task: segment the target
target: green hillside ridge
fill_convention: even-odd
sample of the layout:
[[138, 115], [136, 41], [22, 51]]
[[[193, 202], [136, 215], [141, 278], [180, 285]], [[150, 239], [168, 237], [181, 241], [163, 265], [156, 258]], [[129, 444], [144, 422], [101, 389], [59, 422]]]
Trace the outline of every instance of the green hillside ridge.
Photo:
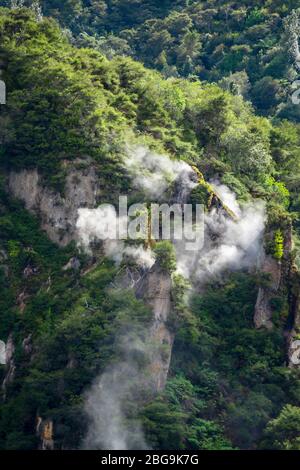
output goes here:
[[[143, 145], [158, 153], [193, 165], [204, 175], [204, 183], [192, 195], [196, 201], [209, 205], [206, 181], [216, 178], [235, 192], [240, 202], [261, 199], [265, 201], [268, 215], [266, 251], [283, 264], [284, 234], [292, 222], [295, 245], [299, 247], [300, 125], [295, 122], [258, 116], [247, 99], [202, 80], [218, 81], [228, 72], [239, 71], [223, 64], [236, 60], [236, 51], [226, 52], [220, 65], [201, 66], [207, 54], [213, 57], [212, 42], [205, 42], [205, 55], [195, 59], [190, 78], [171, 47], [167, 55], [170, 65], [178, 67], [178, 76], [166, 76], [128, 57], [108, 57], [94, 48], [77, 46], [52, 18], [37, 19], [36, 13], [26, 8], [0, 8], [0, 65], [8, 91], [7, 104], [0, 109], [0, 319], [0, 339], [14, 338], [14, 378], [6, 384], [0, 419], [0, 449], [36, 449], [41, 444], [35, 426], [39, 417], [53, 420], [55, 449], [80, 448], [88, 424], [83, 409], [84, 394], [96, 377], [121, 355], [117, 342], [118, 335], [130, 325], [137, 334], [151, 322], [151, 311], [129, 290], [111, 290], [119, 269], [99, 252], [90, 257], [80, 252], [73, 242], [64, 249], [54, 245], [41, 230], [38, 218], [30, 213], [7, 192], [7, 176], [11, 170], [38, 169], [45, 186], [64, 194], [67, 167], [81, 163], [94, 165], [101, 181], [101, 202], [115, 202], [119, 194], [127, 193], [134, 202], [138, 196], [122, 163], [128, 145]], [[128, 426], [139, 417], [147, 440], [154, 449], [299, 449], [300, 418], [299, 369], [286, 367], [286, 348], [284, 332], [290, 311], [287, 301], [287, 284], [272, 300], [275, 327], [271, 330], [255, 330], [253, 320], [258, 289], [271, 281], [262, 274], [243, 271], [225, 275], [200, 294], [195, 293], [188, 309], [181, 301], [185, 288], [182, 278], [174, 281], [177, 310], [170, 326], [176, 335], [167, 387], [156, 396], [146, 391], [143, 407], [129, 401], [126, 416]], [[192, 12], [196, 2], [147, 2], [142, 18], [138, 10], [129, 23], [123, 9], [128, 2], [91, 2], [101, 11], [107, 3], [114, 4], [98, 25], [87, 27], [95, 10], [89, 10], [90, 2], [66, 2], [63, 11], [58, 10], [60, 2], [44, 2], [47, 14], [53, 14], [78, 37], [79, 33], [105, 35], [108, 20], [113, 32], [141, 44], [139, 34], [146, 38], [143, 28], [156, 28], [156, 21], [167, 22], [174, 4]], [[258, 23], [263, 30], [268, 15], [258, 3], [255, 13], [246, 13], [247, 29], [244, 37], [250, 37]], [[275, 16], [288, 14], [297, 2], [265, 2]], [[252, 60], [259, 55], [254, 46], [247, 66], [258, 74], [251, 78], [254, 87], [265, 74]], [[147, 65], [162, 70], [154, 58], [145, 51], [133, 56], [143, 61], [143, 54], [149, 58]], [[81, 263], [78, 269], [63, 269], [73, 256]], [[179, 26], [185, 35], [192, 34], [198, 41], [196, 27]], [[215, 36], [215, 48], [228, 33], [223, 30]], [[267, 48], [267, 55], [281, 32], [280, 27]], [[5, 366], [0, 366], [1, 380], [8, 375]], [[287, 255], [294, 261], [299, 256], [297, 250]], [[164, 246], [158, 252], [169, 256], [168, 247]], [[213, 9], [215, 1], [202, 6]], [[235, 46], [229, 37], [229, 49]], [[269, 73], [273, 80], [282, 80]]]
[[[166, 76], [196, 77], [209, 82], [220, 82], [221, 86], [250, 99], [260, 114], [287, 118], [299, 122], [299, 108], [292, 105], [290, 98], [294, 90], [292, 85], [299, 75], [295, 57], [294, 34], [299, 35], [299, 0], [287, 0], [283, 1], [269, 0], [262, 1], [248, 0], [238, 2], [230, 0], [190, 1], [122, 0], [93, 1], [74, 0], [59, 2], [55, 0], [23, 0], [22, 5], [32, 5], [33, 10], [55, 17], [68, 32], [76, 45], [98, 49], [110, 58], [119, 55], [130, 56], [142, 62], [148, 67], [158, 69]], [[0, 5], [20, 4], [17, 0], [3, 0]]]

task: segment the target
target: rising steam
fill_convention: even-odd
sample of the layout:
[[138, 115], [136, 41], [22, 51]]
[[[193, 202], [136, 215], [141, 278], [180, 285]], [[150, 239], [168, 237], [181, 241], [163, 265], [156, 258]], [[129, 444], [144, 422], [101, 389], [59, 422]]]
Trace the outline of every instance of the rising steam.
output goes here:
[[143, 388], [145, 380], [143, 372], [138, 364], [136, 359], [137, 353], [140, 355], [147, 355], [147, 346], [145, 339], [133, 337], [129, 334], [120, 337], [118, 346], [123, 357], [122, 361], [118, 363], [110, 365], [102, 375], [96, 379], [91, 389], [86, 395], [85, 406], [85, 410], [89, 420], [89, 427], [88, 432], [83, 444], [83, 449], [130, 450], [149, 449], [144, 437], [140, 423], [131, 419], [126, 421], [126, 416], [128, 408], [134, 403], [138, 404], [139, 400], [139, 392]]
[[176, 246], [178, 271], [198, 285], [215, 278], [219, 276], [226, 270], [232, 271], [246, 268], [250, 268], [256, 265], [257, 261], [258, 253], [260, 253], [266, 218], [265, 207], [262, 202], [252, 202], [240, 206], [237, 201], [235, 195], [225, 186], [215, 181], [210, 183], [224, 204], [236, 215], [236, 220], [229, 217], [224, 210], [216, 209], [212, 209], [209, 213], [205, 214], [205, 233], [204, 246], [199, 246], [199, 251], [193, 252], [186, 252], [180, 245]]
[[[220, 200], [237, 216], [232, 219], [223, 208], [215, 208], [205, 215], [205, 237], [197, 251], [187, 251], [184, 243], [174, 241], [177, 257], [177, 271], [190, 280], [195, 288], [203, 287], [206, 282], [219, 276], [226, 270], [236, 270], [255, 266], [262, 241], [265, 223], [265, 209], [262, 203], [254, 202], [240, 205], [232, 191], [217, 181], [211, 183]], [[86, 396], [85, 409], [90, 421], [89, 429], [83, 447], [89, 449], [126, 450], [131, 449], [147, 449], [141, 426], [132, 420], [127, 420], [127, 408], [131, 402], [138, 406], [139, 401], [138, 390], [147, 383], [142, 372], [133, 358], [137, 349], [150, 359], [151, 353], [145, 344], [150, 332], [144, 331], [139, 341], [132, 341], [128, 334], [120, 337], [118, 341], [122, 359], [120, 363], [110, 365], [107, 369], [96, 381]], [[155, 154], [144, 147], [129, 150], [124, 163], [135, 188], [154, 200], [163, 199], [177, 201], [184, 205], [191, 190], [197, 183], [197, 177], [191, 167], [184, 162], [174, 161], [165, 156]], [[113, 231], [120, 220], [113, 208], [79, 209], [77, 226], [80, 242], [87, 250], [94, 240], [105, 239], [103, 244], [106, 255], [120, 263], [125, 256], [131, 256], [142, 268], [149, 268], [154, 264], [155, 259], [150, 249], [146, 249], [141, 246], [126, 246], [123, 241], [113, 239]], [[177, 193], [170, 196], [170, 188]]]
[[120, 264], [125, 256], [132, 258], [141, 268], [151, 268], [155, 262], [155, 257], [150, 249], [145, 249], [142, 245], [134, 246], [127, 246], [123, 240], [116, 239], [116, 235], [119, 225], [122, 221], [118, 216], [114, 207], [109, 205], [105, 205], [94, 209], [82, 208], [78, 210], [78, 217], [76, 225], [80, 243], [86, 250], [90, 252], [90, 246], [93, 241], [99, 240], [103, 241], [103, 248], [106, 256], [114, 260], [116, 264]]
[[127, 156], [124, 162], [127, 171], [132, 178], [132, 183], [135, 188], [141, 190], [146, 196], [150, 197], [154, 200], [159, 200], [176, 180], [180, 185], [182, 190], [191, 190], [195, 185], [195, 175], [191, 167], [185, 162], [178, 160], [172, 160], [166, 155], [161, 155], [153, 152], [143, 146], [128, 149]]

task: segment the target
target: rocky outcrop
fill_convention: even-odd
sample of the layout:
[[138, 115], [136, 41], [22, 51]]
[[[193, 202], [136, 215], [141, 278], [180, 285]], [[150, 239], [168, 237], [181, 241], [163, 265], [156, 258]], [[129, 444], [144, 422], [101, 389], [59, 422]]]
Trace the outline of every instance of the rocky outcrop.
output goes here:
[[17, 300], [16, 302], [20, 312], [22, 314], [24, 313], [26, 306], [26, 301], [29, 297], [25, 290], [18, 295]]
[[287, 359], [289, 368], [300, 367], [300, 273], [295, 265], [291, 269], [290, 286], [290, 309], [289, 316], [286, 329], [287, 353]]
[[29, 356], [31, 355], [33, 350], [32, 339], [32, 334], [29, 334], [27, 337], [26, 336], [22, 342], [22, 348], [25, 355]]
[[291, 368], [300, 368], [300, 298], [297, 303], [297, 310], [294, 324], [292, 330], [288, 333], [287, 338], [287, 352], [288, 366]]
[[53, 428], [53, 421], [50, 419], [44, 420], [39, 416], [38, 415], [36, 429], [37, 436], [38, 436], [40, 440], [40, 444], [39, 449], [42, 450], [54, 450]]
[[282, 260], [281, 279], [281, 285], [280, 287], [282, 291], [289, 290], [290, 282], [293, 275], [292, 273], [293, 269], [292, 250], [293, 252], [293, 229], [292, 224], [293, 223], [289, 222], [286, 228], [283, 232], [284, 243], [283, 246], [283, 256]]
[[111, 284], [111, 287], [117, 289], [136, 289], [140, 286], [143, 279], [148, 274], [148, 270], [137, 266], [127, 266], [123, 265], [117, 274], [114, 280]]
[[150, 328], [150, 341], [152, 344], [150, 355], [150, 363], [149, 374], [153, 383], [154, 387], [157, 391], [163, 390], [165, 386], [169, 370], [172, 348], [174, 339], [174, 335], [169, 330], [167, 324], [172, 308], [171, 294], [172, 284], [170, 275], [155, 264], [153, 268], [141, 279], [136, 288], [136, 294], [138, 298], [142, 298], [146, 304], [150, 307], [154, 315], [154, 320]]
[[71, 270], [78, 271], [80, 268], [81, 264], [78, 258], [76, 257], [72, 257], [65, 266], [62, 267], [63, 271], [67, 271]]
[[4, 274], [5, 277], [8, 277], [9, 273], [9, 268], [7, 263], [8, 257], [7, 253], [4, 249], [0, 249], [0, 269]]
[[23, 170], [19, 172], [11, 172], [9, 176], [9, 189], [13, 196], [22, 200], [28, 210], [37, 214], [40, 216], [42, 228], [46, 231], [50, 239], [61, 246], [65, 246], [76, 238], [76, 227], [77, 213], [79, 208], [88, 207], [93, 208], [96, 204], [100, 190], [95, 169], [92, 165], [84, 168], [75, 168], [81, 162], [73, 162], [73, 166], [67, 172], [64, 195], [55, 192], [44, 185], [41, 177], [37, 170]]
[[[269, 301], [280, 293], [287, 297], [288, 295], [291, 273], [291, 265], [292, 267], [291, 255], [293, 246], [292, 237], [292, 224], [288, 223], [284, 231], [283, 256], [280, 261], [277, 260], [270, 255], [266, 255], [264, 251], [262, 252], [259, 269], [263, 273], [269, 275], [270, 281], [267, 286], [260, 287], [258, 294], [255, 310], [254, 321], [256, 328], [264, 327], [270, 330], [273, 326], [272, 319], [273, 311]], [[275, 236], [272, 231], [269, 235], [271, 239]]]
[[270, 281], [268, 286], [260, 287], [255, 308], [254, 321], [256, 328], [260, 328], [264, 327], [270, 330], [273, 326], [272, 319], [273, 312], [270, 304], [270, 300], [275, 296], [279, 289], [281, 280], [281, 267], [280, 263], [270, 256], [263, 254], [261, 262], [261, 272], [269, 275]]
[[6, 346], [5, 362], [6, 366], [6, 371], [4, 379], [2, 383], [2, 387], [4, 398], [5, 400], [7, 387], [13, 381], [15, 374], [15, 368], [16, 370], [14, 358], [15, 347], [12, 334], [10, 334], [7, 341]]
[[293, 262], [292, 252], [293, 248], [292, 225], [290, 222], [284, 231], [284, 237], [283, 256], [281, 261], [276, 261], [273, 257], [263, 254], [261, 262], [260, 271], [269, 275], [270, 281], [267, 286], [261, 287], [259, 291], [255, 309], [254, 321], [256, 328], [264, 327], [270, 330], [273, 326], [272, 319], [273, 312], [269, 301], [278, 294], [282, 295], [288, 300], [289, 310], [288, 319], [285, 328], [286, 347], [287, 365], [291, 368], [300, 367], [300, 273], [297, 267]]
[[206, 181], [203, 174], [199, 170], [196, 166], [192, 166], [192, 168], [196, 177], [198, 184], [197, 186], [204, 189], [207, 193], [208, 198], [207, 201], [207, 209], [211, 210], [214, 208], [221, 211], [225, 216], [235, 221], [238, 221], [238, 216], [226, 205], [222, 199], [217, 193], [212, 185]]
[[6, 347], [5, 343], [1, 340], [0, 341], [0, 365], [5, 365], [6, 363]]

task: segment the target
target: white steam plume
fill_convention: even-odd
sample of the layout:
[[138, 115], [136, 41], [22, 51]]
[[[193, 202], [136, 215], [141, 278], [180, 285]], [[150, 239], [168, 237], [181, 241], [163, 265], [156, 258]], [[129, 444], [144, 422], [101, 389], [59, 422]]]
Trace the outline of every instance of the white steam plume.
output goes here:
[[[160, 155], [151, 151], [146, 147], [142, 146], [127, 148], [127, 155], [124, 160], [124, 165], [128, 173], [131, 177], [133, 186], [137, 189], [142, 190], [145, 195], [156, 200], [160, 199], [172, 184], [176, 182], [176, 199], [180, 202], [185, 202], [187, 196], [190, 192], [197, 184], [197, 177], [191, 167], [186, 163], [182, 161], [170, 159], [167, 155]], [[116, 234], [118, 225], [123, 220], [118, 218], [116, 212], [112, 206], [108, 205], [93, 209], [82, 208], [78, 210], [78, 218], [76, 224], [79, 242], [86, 250], [90, 251], [89, 247], [93, 241], [100, 240], [104, 241], [103, 246], [106, 255], [114, 260], [117, 264], [121, 263], [124, 256], [132, 257], [139, 266], [146, 268], [151, 268], [155, 261], [155, 257], [150, 249], [145, 249], [141, 246], [126, 246], [122, 240], [117, 240]]]
[[213, 182], [212, 186], [221, 199], [237, 216], [237, 220], [234, 220], [228, 216], [224, 210], [214, 209], [209, 213], [205, 214], [205, 235], [204, 246], [199, 246], [199, 251], [191, 252], [186, 252], [180, 245], [176, 246], [177, 250], [177, 262], [178, 270], [181, 274], [197, 283], [203, 283], [216, 277], [226, 270], [232, 271], [246, 268], [250, 268], [256, 265], [262, 242], [266, 217], [264, 204], [261, 202], [256, 202], [248, 203], [241, 207], [238, 203], [234, 194], [226, 186], [221, 185], [217, 182]]
[[145, 384], [145, 380], [144, 373], [134, 357], [139, 353], [139, 355], [147, 354], [145, 343], [142, 339], [133, 339], [129, 335], [119, 339], [123, 356], [123, 360], [119, 363], [110, 365], [102, 375], [96, 379], [92, 387], [86, 395], [85, 404], [85, 411], [89, 420], [89, 425], [88, 432], [83, 443], [83, 448], [90, 450], [134, 450], [149, 449], [144, 437], [141, 425], [137, 420], [127, 419], [128, 412], [128, 408], [138, 404], [140, 398], [139, 394]]
[[229, 208], [237, 217], [241, 216], [241, 209], [239, 204], [236, 198], [236, 196], [226, 185], [222, 184], [221, 184], [216, 180], [212, 180], [210, 183], [212, 187], [216, 193], [220, 198], [223, 204]]
[[[255, 202], [240, 206], [234, 194], [225, 186], [215, 181], [211, 184], [224, 204], [236, 214], [238, 220], [233, 220], [223, 209], [217, 208], [205, 215], [205, 234], [204, 247], [201, 243], [198, 251], [187, 251], [184, 243], [174, 241], [177, 254], [177, 262], [178, 272], [191, 280], [194, 285], [202, 285], [220, 275], [226, 270], [235, 270], [252, 267], [256, 264], [262, 241], [265, 222], [265, 209], [262, 203]], [[136, 350], [149, 359], [153, 353], [144, 342], [150, 332], [145, 331], [138, 342], [126, 336], [118, 339], [117, 344], [121, 346], [121, 361], [116, 364], [111, 364], [96, 381], [86, 396], [85, 409], [90, 421], [89, 429], [83, 445], [86, 449], [127, 450], [132, 449], [148, 449], [139, 423], [127, 419], [129, 403], [139, 403], [139, 390], [149, 383], [134, 358]], [[183, 162], [174, 161], [167, 157], [155, 154], [144, 147], [129, 150], [125, 163], [128, 172], [132, 178], [134, 186], [146, 195], [155, 199], [163, 198], [170, 186], [176, 183], [176, 198], [178, 202], [185, 203], [190, 192], [196, 185], [197, 177], [190, 166]], [[79, 239], [87, 249], [94, 240], [104, 239], [105, 254], [120, 263], [125, 255], [133, 257], [142, 267], [152, 267], [154, 260], [151, 250], [146, 250], [141, 246], [125, 246], [124, 242], [112, 239], [115, 227], [120, 221], [112, 208], [104, 211], [103, 207], [96, 209], [80, 209], [77, 224]]]
[[82, 208], [78, 210], [78, 217], [76, 225], [80, 244], [88, 251], [90, 251], [90, 245], [93, 241], [102, 240], [105, 254], [116, 262], [116, 264], [120, 264], [125, 256], [132, 258], [141, 268], [151, 268], [155, 262], [155, 257], [150, 249], [146, 249], [141, 246], [126, 246], [123, 240], [116, 239], [116, 235], [120, 220], [116, 213], [115, 209], [109, 205], [93, 209]]
[[191, 167], [185, 162], [178, 160], [172, 160], [166, 155], [161, 155], [151, 151], [147, 147], [141, 146], [129, 148], [124, 163], [127, 171], [132, 178], [133, 186], [137, 189], [142, 190], [144, 194], [154, 199], [158, 199], [162, 197], [171, 184], [177, 181], [180, 186], [182, 191], [186, 190], [189, 191], [196, 185], [195, 180], [195, 174]]

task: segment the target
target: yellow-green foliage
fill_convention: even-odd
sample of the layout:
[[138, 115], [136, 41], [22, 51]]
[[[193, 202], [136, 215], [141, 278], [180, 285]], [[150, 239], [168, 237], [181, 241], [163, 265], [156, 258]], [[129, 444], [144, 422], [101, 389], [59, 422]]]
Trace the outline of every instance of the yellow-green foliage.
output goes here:
[[286, 183], [276, 181], [274, 177], [269, 175], [266, 178], [265, 184], [266, 186], [269, 190], [271, 194], [272, 200], [277, 202], [287, 208], [289, 207], [290, 199], [290, 193], [285, 184]]
[[7, 242], [8, 247], [8, 251], [10, 258], [18, 258], [19, 255], [21, 250], [20, 249], [20, 245], [17, 241], [13, 240], [11, 240]]
[[273, 255], [275, 259], [280, 260], [282, 259], [284, 252], [284, 238], [280, 229], [279, 229], [275, 232], [274, 241], [274, 251]]

